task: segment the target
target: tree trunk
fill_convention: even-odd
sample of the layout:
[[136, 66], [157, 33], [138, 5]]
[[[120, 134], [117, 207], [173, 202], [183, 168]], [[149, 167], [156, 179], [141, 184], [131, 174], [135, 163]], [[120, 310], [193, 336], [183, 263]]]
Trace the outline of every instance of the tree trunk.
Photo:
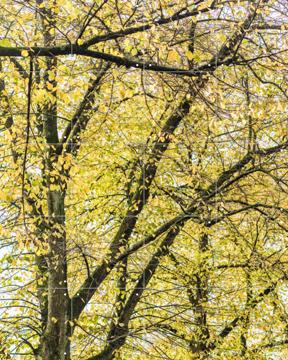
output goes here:
[[209, 338], [209, 332], [207, 322], [207, 315], [205, 307], [207, 303], [208, 299], [208, 281], [209, 277], [207, 263], [207, 259], [209, 247], [208, 240], [208, 235], [206, 234], [201, 237], [199, 244], [199, 250], [201, 258], [197, 272], [194, 276], [194, 280], [192, 283], [192, 288], [189, 293], [189, 299], [194, 308], [195, 316], [196, 331], [190, 343], [190, 347], [193, 355], [193, 359], [203, 360], [208, 359], [209, 354], [208, 353], [209, 348], [208, 344]]
[[[43, 182], [43, 187], [48, 189], [46, 194], [48, 211], [48, 219], [46, 232], [44, 241], [48, 242], [49, 250], [48, 254], [45, 258], [47, 263], [47, 294], [46, 308], [47, 316], [44, 326], [44, 333], [41, 339], [39, 352], [42, 360], [65, 360], [69, 355], [69, 347], [67, 347], [67, 329], [69, 301], [67, 286], [67, 268], [66, 245], [65, 214], [65, 208], [66, 182], [64, 179], [65, 173], [63, 169], [58, 169], [57, 162], [56, 149], [59, 143], [57, 123], [57, 83], [56, 79], [57, 69], [57, 58], [48, 57], [45, 59], [46, 65], [46, 70], [43, 77], [45, 90], [51, 95], [45, 103], [42, 110], [43, 128], [43, 135], [46, 141], [47, 147], [44, 163]], [[43, 31], [43, 40], [45, 46], [54, 46], [56, 43], [55, 31], [56, 25], [56, 18], [54, 12], [54, 7], [47, 4], [41, 0], [37, 0], [38, 10]]]
[[48, 196], [49, 218], [51, 215], [50, 230], [50, 240], [49, 238], [50, 251], [47, 259], [48, 261], [48, 309], [47, 326], [42, 340], [41, 349], [43, 360], [62, 360], [67, 359], [66, 354], [67, 348], [67, 334], [68, 306], [69, 304], [67, 286], [67, 272], [66, 249], [65, 216], [64, 205], [65, 193], [60, 190], [48, 192]]

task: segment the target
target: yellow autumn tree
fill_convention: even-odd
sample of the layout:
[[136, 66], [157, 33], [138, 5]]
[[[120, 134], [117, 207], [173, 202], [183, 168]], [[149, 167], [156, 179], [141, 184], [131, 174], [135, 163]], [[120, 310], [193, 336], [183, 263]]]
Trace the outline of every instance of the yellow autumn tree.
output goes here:
[[141, 359], [284, 359], [288, 352], [287, 293], [288, 166], [287, 103], [287, 3], [282, 0], [213, 1], [131, 0], [0, 0], [1, 12], [0, 66], [1, 178], [0, 200], [1, 216], [1, 258], [0, 359], [84, 360]]

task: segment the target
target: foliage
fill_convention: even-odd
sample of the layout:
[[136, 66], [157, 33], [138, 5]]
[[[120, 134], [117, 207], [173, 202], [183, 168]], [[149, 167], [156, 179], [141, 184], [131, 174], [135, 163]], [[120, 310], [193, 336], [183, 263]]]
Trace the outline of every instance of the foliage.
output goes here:
[[283, 0], [234, 1], [206, 0], [97, 1], [87, 0], [1, 0], [0, 80], [1, 124], [1, 187], [0, 191], [1, 221], [1, 254], [0, 357], [4, 359], [86, 360], [133, 359], [282, 359], [288, 355], [287, 290], [287, 180], [287, 3]]

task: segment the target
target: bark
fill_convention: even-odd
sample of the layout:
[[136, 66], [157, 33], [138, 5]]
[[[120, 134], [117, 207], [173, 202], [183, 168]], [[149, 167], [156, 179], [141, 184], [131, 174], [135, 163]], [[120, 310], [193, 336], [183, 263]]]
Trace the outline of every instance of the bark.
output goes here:
[[59, 360], [65, 359], [65, 353], [67, 345], [67, 321], [68, 309], [67, 272], [66, 249], [66, 243], [65, 224], [64, 215], [65, 217], [64, 206], [65, 192], [57, 191], [52, 191], [48, 193], [49, 214], [52, 218], [50, 225], [50, 240], [49, 238], [50, 251], [47, 259], [48, 263], [48, 310], [47, 325], [41, 344], [42, 360], [60, 359]]
[[199, 90], [205, 85], [205, 81], [201, 79], [195, 83], [195, 87], [192, 91], [191, 100], [183, 99], [182, 101], [163, 126], [159, 135], [152, 145], [151, 154], [143, 169], [138, 181], [136, 190], [131, 200], [131, 205], [126, 214], [115, 236], [110, 245], [109, 250], [111, 254], [109, 259], [102, 262], [89, 277], [84, 282], [77, 293], [72, 300], [73, 304], [73, 318], [77, 319], [99, 286], [109, 273], [108, 266], [111, 269], [116, 265], [117, 259], [121, 253], [121, 249], [127, 245], [129, 239], [135, 228], [138, 218], [149, 198], [150, 187], [156, 175], [158, 165], [161, 160], [171, 141], [171, 137], [175, 132], [178, 126], [183, 119], [189, 112], [191, 104], [198, 94]]
[[201, 259], [198, 268], [197, 272], [193, 276], [192, 286], [188, 293], [190, 302], [194, 309], [195, 315], [194, 321], [196, 325], [196, 330], [190, 343], [190, 347], [194, 358], [201, 360], [208, 359], [208, 347], [209, 333], [207, 321], [207, 315], [206, 308], [208, 300], [208, 281], [209, 277], [208, 268], [208, 250], [209, 252], [208, 235], [206, 234], [201, 237], [199, 244], [199, 250]]
[[[39, 273], [47, 279], [47, 297], [45, 302], [42, 302], [45, 317], [43, 326], [45, 330], [40, 342], [39, 353], [42, 360], [62, 360], [69, 358], [69, 351], [67, 331], [67, 324], [69, 303], [67, 285], [66, 235], [65, 226], [65, 205], [66, 183], [63, 179], [64, 171], [57, 170], [57, 156], [56, 151], [59, 140], [57, 125], [57, 83], [54, 76], [52, 81], [48, 74], [57, 71], [57, 58], [46, 57], [46, 70], [43, 78], [46, 91], [52, 95], [43, 108], [43, 134], [45, 138], [47, 146], [44, 162], [45, 168], [43, 174], [43, 187], [47, 189], [46, 198], [47, 198], [48, 216], [45, 239], [48, 243], [49, 249], [48, 255], [43, 257], [46, 262], [46, 268], [41, 267], [41, 263], [39, 263]], [[55, 45], [55, 17], [52, 11], [47, 6], [38, 8], [42, 25], [44, 45], [49, 46]], [[42, 4], [42, 0], [37, 0], [38, 5]], [[46, 270], [46, 274], [42, 273]]]
[[[150, 186], [156, 174], [158, 164], [169, 145], [171, 138], [181, 121], [189, 112], [191, 104], [198, 94], [208, 80], [200, 77], [195, 82], [196, 85], [192, 91], [190, 100], [184, 99], [180, 104], [176, 111], [168, 118], [166, 123], [162, 129], [160, 137], [155, 141], [151, 150], [151, 156], [146, 164], [131, 202], [133, 206], [127, 212], [123, 220], [115, 237], [112, 241], [109, 249], [110, 257], [101, 263], [85, 281], [71, 300], [73, 304], [73, 319], [78, 319], [85, 307], [88, 303], [101, 283], [103, 282], [117, 262], [121, 248], [126, 245], [136, 225], [138, 217], [149, 197]], [[235, 57], [237, 50], [243, 39], [247, 30], [249, 29], [255, 17], [256, 13], [254, 7], [249, 13], [243, 24], [220, 49], [216, 57], [212, 59], [207, 65], [203, 65], [200, 70], [187, 70], [188, 74], [203, 75], [208, 67], [210, 73], [218, 67], [222, 62], [235, 63]], [[253, 154], [248, 154], [241, 163], [234, 165], [237, 166], [223, 173], [222, 178], [218, 178], [220, 183], [224, 183], [239, 167], [240, 169], [251, 160]], [[215, 187], [217, 192], [218, 182], [209, 187], [204, 196], [205, 200], [214, 195]], [[74, 53], [93, 56], [94, 52], [90, 50], [80, 51], [78, 46], [78, 53], [76, 48]], [[134, 66], [131, 62], [126, 63], [121, 60], [117, 65]], [[102, 59], [115, 62], [115, 58], [99, 56]], [[140, 69], [142, 66], [138, 60], [136, 67]], [[54, 55], [59, 55], [58, 50], [53, 52]], [[148, 68], [154, 71], [153, 65]], [[173, 75], [177, 74], [174, 68]], [[143, 181], [143, 173], [146, 179]], [[184, 75], [183, 69], [180, 74]], [[188, 208], [189, 213], [192, 208]]]
[[105, 348], [98, 354], [88, 359], [89, 360], [110, 360], [114, 359], [117, 351], [124, 345], [129, 334], [129, 323], [137, 305], [141, 299], [142, 296], [150, 281], [155, 273], [162, 258], [168, 254], [169, 250], [184, 224], [182, 223], [170, 230], [162, 241], [157, 250], [153, 255], [140, 276], [133, 290], [122, 309], [116, 322], [112, 323], [108, 334]]

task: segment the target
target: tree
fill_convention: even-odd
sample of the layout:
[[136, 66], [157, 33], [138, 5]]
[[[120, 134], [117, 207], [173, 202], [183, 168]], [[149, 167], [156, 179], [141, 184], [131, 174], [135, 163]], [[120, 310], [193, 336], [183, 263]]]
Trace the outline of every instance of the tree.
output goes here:
[[119, 359], [170, 359], [279, 358], [287, 353], [287, 180], [287, 35], [287, 4], [282, 0], [217, 1], [154, 1], [13, 0], [2, 0], [0, 53], [1, 67], [1, 204], [1, 350], [3, 358], [59, 360], [70, 359], [100, 360]]

